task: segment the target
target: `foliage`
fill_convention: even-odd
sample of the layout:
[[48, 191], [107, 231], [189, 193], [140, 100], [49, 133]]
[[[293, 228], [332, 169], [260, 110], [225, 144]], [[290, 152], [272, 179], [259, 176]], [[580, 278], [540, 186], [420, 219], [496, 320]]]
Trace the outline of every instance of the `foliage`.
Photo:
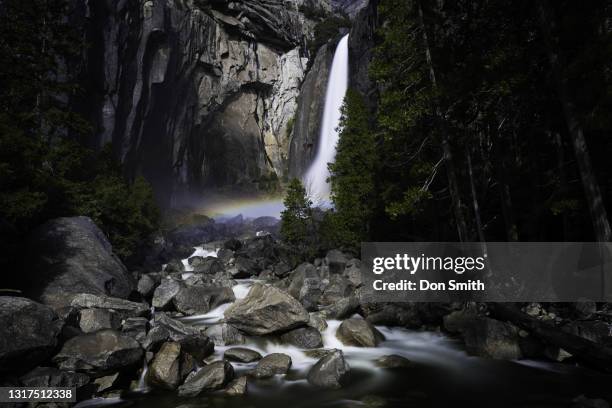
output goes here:
[[71, 109], [71, 99], [80, 93], [73, 63], [83, 53], [84, 45], [78, 31], [69, 23], [69, 3], [64, 0], [7, 0], [0, 3], [0, 222], [4, 241], [8, 241], [10, 246], [3, 246], [0, 262], [9, 262], [18, 250], [19, 241], [34, 227], [48, 219], [60, 216], [86, 215], [92, 217], [108, 236], [116, 252], [125, 260], [134, 254], [157, 226], [158, 215], [149, 185], [140, 177], [130, 183], [123, 176], [121, 167], [113, 158], [109, 147], [98, 153], [85, 147], [77, 140], [86, 140], [91, 130], [87, 122]]
[[328, 232], [336, 236], [332, 239], [340, 245], [357, 248], [362, 240], [366, 240], [369, 232], [369, 225], [376, 203], [375, 177], [379, 160], [376, 143], [375, 136], [370, 125], [370, 114], [361, 95], [353, 89], [348, 89], [342, 109], [339, 130], [339, 139], [335, 162], [329, 165], [332, 196], [336, 212], [329, 214], [327, 221], [332, 224], [334, 228], [328, 228]]
[[283, 240], [287, 243], [306, 250], [311, 242], [311, 236], [313, 223], [312, 216], [312, 203], [308, 198], [304, 187], [299, 179], [295, 178], [289, 182], [284, 200], [284, 209], [281, 214], [281, 233]]
[[337, 37], [341, 28], [351, 28], [351, 20], [346, 16], [336, 15], [332, 15], [317, 23], [314, 28], [314, 38], [308, 42], [308, 49], [311, 57], [311, 61], [314, 61], [314, 58], [318, 50], [331, 39]]

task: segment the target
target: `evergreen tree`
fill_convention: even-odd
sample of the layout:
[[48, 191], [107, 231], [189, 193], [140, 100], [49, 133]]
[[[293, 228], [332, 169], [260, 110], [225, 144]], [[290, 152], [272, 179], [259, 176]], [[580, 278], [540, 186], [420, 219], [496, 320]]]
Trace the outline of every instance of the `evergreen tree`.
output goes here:
[[312, 203], [308, 198], [304, 187], [299, 179], [293, 178], [288, 185], [287, 192], [284, 201], [284, 209], [281, 214], [281, 234], [284, 240], [288, 243], [304, 250], [309, 247], [312, 242], [311, 236], [312, 230]]
[[340, 133], [335, 162], [329, 164], [332, 195], [335, 211], [327, 221], [332, 223], [333, 227], [328, 229], [328, 233], [332, 234], [337, 245], [349, 246], [355, 248], [359, 246], [360, 242], [368, 238], [370, 223], [376, 204], [375, 180], [377, 165], [379, 160], [374, 132], [370, 125], [370, 114], [360, 93], [350, 88], [345, 96], [339, 128]]

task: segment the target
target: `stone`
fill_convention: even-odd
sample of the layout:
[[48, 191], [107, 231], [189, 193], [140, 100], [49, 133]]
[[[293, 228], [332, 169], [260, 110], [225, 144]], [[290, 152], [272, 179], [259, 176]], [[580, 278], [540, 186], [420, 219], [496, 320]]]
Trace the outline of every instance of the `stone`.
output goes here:
[[244, 299], [238, 300], [225, 311], [225, 317], [227, 322], [242, 331], [252, 335], [264, 335], [292, 329], [306, 324], [310, 320], [307, 312], [297, 300], [285, 292], [274, 287], [255, 284]]
[[96, 386], [96, 392], [99, 393], [107, 391], [117, 385], [117, 381], [119, 377], [119, 373], [114, 374], [97, 378], [93, 381]]
[[51, 356], [58, 342], [57, 338], [61, 331], [63, 323], [52, 309], [44, 305], [25, 298], [2, 296], [0, 300], [0, 373], [14, 370], [25, 371], [43, 362]]
[[224, 303], [234, 302], [235, 298], [234, 294], [231, 288], [226, 287], [222, 287], [206, 286], [208, 287], [199, 286], [183, 285], [173, 299], [173, 304], [177, 310], [187, 315], [202, 314], [206, 313]]
[[147, 274], [142, 275], [137, 284], [137, 290], [144, 298], [151, 296], [158, 282]]
[[53, 359], [60, 369], [82, 372], [93, 375], [105, 375], [126, 368], [140, 365], [143, 357], [143, 351], [138, 342], [132, 338], [116, 331], [107, 329], [75, 337], [66, 342], [59, 353]]
[[444, 328], [450, 332], [458, 333], [462, 335], [467, 350], [472, 354], [488, 358], [514, 360], [521, 358], [522, 355], [519, 340], [518, 329], [510, 324], [487, 317], [478, 315], [474, 312], [470, 311], [456, 311], [444, 317]]
[[236, 348], [231, 348], [225, 351], [224, 358], [230, 361], [234, 361], [244, 363], [249, 363], [261, 360], [262, 359], [262, 355], [256, 351], [246, 348], [238, 347], [234, 347]]
[[156, 353], [147, 373], [147, 383], [157, 387], [168, 389], [174, 389], [178, 386], [181, 379], [180, 374], [180, 367], [181, 347], [179, 343], [173, 342], [168, 342], [163, 344], [158, 352]]
[[375, 360], [376, 365], [382, 368], [405, 368], [410, 367], [414, 365], [410, 360], [402, 356], [396, 355], [386, 355], [382, 356]]
[[78, 389], [90, 383], [90, 379], [89, 376], [83, 373], [62, 370], [52, 367], [38, 367], [19, 378], [24, 387], [63, 387], [76, 388]]
[[318, 387], [324, 388], [337, 389], [341, 388], [341, 382], [343, 378], [349, 371], [349, 367], [344, 358], [343, 352], [337, 349], [328, 353], [317, 362], [309, 371], [307, 377], [309, 383]]
[[323, 346], [323, 342], [321, 334], [317, 329], [309, 326], [307, 327], [298, 328], [290, 331], [281, 335], [281, 340], [286, 343], [290, 344], [302, 349], [309, 349], [318, 348]]
[[76, 309], [93, 308], [97, 309], [110, 310], [114, 312], [122, 318], [142, 316], [146, 316], [149, 314], [150, 310], [149, 306], [145, 303], [134, 302], [118, 298], [115, 298], [103, 295], [98, 295], [83, 293], [75, 296], [71, 302], [71, 306]]
[[181, 282], [173, 279], [163, 279], [158, 287], [155, 289], [152, 300], [152, 305], [155, 309], [160, 310], [167, 310], [172, 303], [172, 301], [178, 293], [182, 287]]
[[328, 325], [326, 320], [322, 313], [318, 312], [312, 312], [309, 314], [310, 318], [308, 324], [311, 327], [313, 327], [322, 333], [323, 332], [327, 329]]
[[[205, 258], [199, 257], [195, 257], [189, 258], [189, 262], [193, 267], [193, 272], [195, 273], [208, 274], [213, 275], [224, 270], [222, 262], [216, 257], [209, 256]], [[190, 262], [195, 259], [199, 259], [199, 262]]]
[[291, 275], [291, 282], [288, 289], [288, 293], [298, 300], [304, 306], [307, 311], [313, 311], [317, 310], [317, 306], [324, 289], [322, 281], [314, 265], [307, 263], [301, 263]]
[[147, 333], [148, 321], [145, 317], [130, 317], [123, 321], [122, 326], [122, 332], [127, 335], [134, 338], [142, 344], [145, 341]]
[[195, 397], [206, 391], [214, 391], [222, 388], [231, 381], [234, 375], [233, 369], [230, 363], [226, 361], [215, 361], [203, 367], [193, 375], [189, 376], [183, 385], [180, 386], [178, 394], [182, 397]]
[[259, 361], [257, 365], [251, 374], [254, 377], [260, 379], [273, 377], [275, 375], [287, 373], [292, 364], [291, 357], [285, 354], [279, 353], [274, 353], [267, 355]]
[[325, 264], [329, 267], [330, 274], [342, 274], [344, 271], [348, 261], [348, 258], [339, 250], [334, 249], [329, 251], [328, 251], [324, 260]]
[[104, 329], [113, 329], [118, 330], [121, 326], [121, 320], [119, 316], [111, 310], [101, 309], [84, 309], [79, 311], [79, 327], [83, 333], [89, 333]]
[[342, 275], [347, 278], [350, 283], [356, 288], [361, 287], [363, 283], [362, 279], [361, 264], [361, 260], [354, 258], [348, 261], [346, 265], [345, 269]]
[[243, 344], [246, 342], [246, 338], [235, 327], [225, 323], [220, 323], [211, 326], [206, 329], [206, 335], [210, 337], [214, 342], [214, 344], [219, 346], [234, 345]]
[[352, 318], [343, 321], [337, 329], [336, 336], [342, 343], [349, 346], [364, 347], [376, 347], [380, 342], [384, 340], [384, 336], [373, 326], [365, 320], [356, 318]]
[[81, 216], [52, 219], [32, 232], [27, 240], [28, 278], [28, 290], [32, 297], [56, 309], [70, 305], [73, 295], [84, 293], [109, 296], [117, 298], [127, 298], [135, 286], [126, 268], [114, 254], [111, 246], [104, 234], [93, 222], [90, 218]]
[[247, 377], [243, 376], [235, 379], [230, 382], [224, 390], [224, 393], [229, 396], [238, 396], [246, 394], [247, 390]]

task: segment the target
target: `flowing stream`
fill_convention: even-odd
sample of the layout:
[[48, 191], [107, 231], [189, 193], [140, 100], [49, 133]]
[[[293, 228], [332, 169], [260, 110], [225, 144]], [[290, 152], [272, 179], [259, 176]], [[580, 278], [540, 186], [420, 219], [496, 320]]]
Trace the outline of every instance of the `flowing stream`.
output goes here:
[[311, 199], [316, 206], [328, 206], [330, 202], [330, 186], [327, 180], [329, 176], [328, 163], [334, 162], [338, 138], [338, 127], [341, 115], [341, 109], [348, 85], [348, 33], [340, 40], [335, 51], [329, 76], [326, 91], [323, 117], [321, 123], [320, 132], [316, 156], [306, 173], [304, 177], [304, 183]]

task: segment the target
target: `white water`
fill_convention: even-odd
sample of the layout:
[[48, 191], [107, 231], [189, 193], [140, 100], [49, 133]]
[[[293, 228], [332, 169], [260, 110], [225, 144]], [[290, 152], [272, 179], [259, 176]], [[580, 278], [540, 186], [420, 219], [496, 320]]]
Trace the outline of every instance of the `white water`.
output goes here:
[[311, 199], [315, 205], [322, 206], [328, 205], [330, 200], [330, 186], [327, 180], [329, 176], [328, 163], [334, 163], [338, 138], [338, 127], [341, 115], [340, 111], [348, 85], [348, 34], [341, 39], [336, 48], [328, 80], [325, 98], [324, 112], [319, 137], [317, 153], [315, 158], [304, 177], [304, 183]]
[[188, 260], [192, 257], [199, 256], [204, 258], [209, 257], [217, 257], [218, 249], [211, 250], [200, 246], [198, 247], [194, 247], [194, 251], [189, 257], [184, 259], [181, 261], [185, 269], [186, 274], [185, 272], [182, 276], [183, 279], [185, 279], [192, 275], [193, 267], [189, 264]]

